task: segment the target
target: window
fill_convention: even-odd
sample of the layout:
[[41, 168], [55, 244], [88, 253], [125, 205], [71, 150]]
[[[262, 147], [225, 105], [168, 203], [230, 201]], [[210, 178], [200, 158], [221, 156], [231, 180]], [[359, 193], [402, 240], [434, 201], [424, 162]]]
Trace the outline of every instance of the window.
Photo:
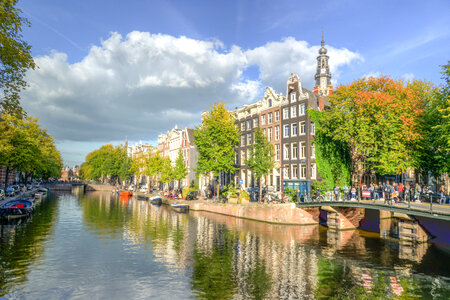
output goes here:
[[269, 113], [268, 116], [268, 124], [272, 124], [273, 120], [273, 113]]
[[305, 127], [305, 122], [301, 122], [299, 123], [300, 127], [300, 131], [299, 134], [302, 135], [304, 135], [306, 131], [304, 130], [306, 130]]
[[245, 131], [245, 121], [241, 123], [241, 131]]
[[292, 146], [292, 159], [297, 159], [298, 157], [298, 147], [297, 143], [293, 143]]
[[315, 145], [313, 142], [311, 145], [311, 158], [315, 158]]
[[269, 107], [272, 107], [272, 99], [269, 99], [268, 104]]
[[311, 130], [311, 134], [315, 134], [315, 123], [313, 122], [311, 122], [311, 128], [310, 126]]
[[241, 147], [244, 146], [245, 146], [245, 135], [241, 135]]
[[241, 165], [245, 165], [245, 152], [243, 149], [241, 152]]
[[316, 165], [314, 162], [311, 166], [311, 177], [312, 179], [316, 179]]
[[276, 144], [278, 145], [275, 145], [275, 160], [278, 161], [280, 160], [280, 144]]
[[250, 159], [251, 155], [251, 153], [252, 153], [250, 149], [248, 149], [247, 152], [247, 160]]
[[278, 122], [280, 119], [280, 112], [279, 111], [275, 111], [275, 122]]
[[272, 141], [273, 139], [273, 129], [272, 127], [268, 129], [268, 141]]
[[247, 120], [247, 130], [251, 130], [252, 126], [250, 125], [252, 125], [252, 121], [251, 120]]
[[283, 111], [283, 119], [289, 119], [289, 108], [284, 108]]
[[285, 168], [284, 169], [284, 178], [287, 179], [289, 178], [289, 169], [291, 168], [287, 167]]
[[286, 160], [290, 159], [289, 158], [289, 144], [284, 144], [283, 147], [284, 148], [283, 151], [283, 158]]
[[292, 179], [294, 179], [298, 178], [298, 165], [294, 164], [293, 166], [292, 164]]
[[264, 128], [263, 131], [264, 136], [268, 136], [266, 134], [266, 128]]
[[291, 109], [291, 117], [296, 117], [297, 115], [297, 106], [292, 106]]
[[305, 164], [301, 164], [300, 167], [300, 178], [306, 178], [306, 166]]
[[299, 107], [299, 115], [302, 116], [300, 115], [305, 115], [306, 109], [306, 107], [304, 103], [302, 104], [300, 104]]
[[291, 94], [291, 102], [295, 102], [296, 100], [296, 93], [294, 92], [292, 93]]
[[289, 125], [284, 125], [284, 137], [289, 137]]
[[261, 120], [261, 124], [262, 126], [266, 125], [266, 115], [262, 115]]
[[292, 130], [291, 132], [291, 136], [297, 136], [298, 131], [297, 129], [297, 125], [298, 124], [294, 123], [290, 126], [292, 127], [291, 130]]
[[275, 139], [277, 142], [280, 138], [280, 126], [276, 126], [275, 129]]
[[247, 135], [247, 145], [251, 145], [252, 141], [252, 134], [250, 133], [248, 134]]
[[258, 127], [258, 118], [254, 118], [253, 121], [253, 126], [254, 128]]
[[305, 158], [306, 156], [306, 147], [305, 142], [300, 142], [300, 158]]

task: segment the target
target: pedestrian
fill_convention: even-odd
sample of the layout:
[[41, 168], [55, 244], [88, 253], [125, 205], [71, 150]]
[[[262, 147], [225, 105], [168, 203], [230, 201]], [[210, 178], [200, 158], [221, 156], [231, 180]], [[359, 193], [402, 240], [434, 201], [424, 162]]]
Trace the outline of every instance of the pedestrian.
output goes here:
[[374, 196], [374, 192], [375, 188], [372, 182], [369, 187], [370, 195], [370, 200], [373, 200]]
[[382, 198], [383, 192], [383, 186], [381, 182], [379, 182], [376, 189], [375, 199], [378, 200], [380, 200]]
[[382, 185], [382, 198], [385, 199], [386, 198], [384, 190], [385, 188], [386, 182], [383, 182]]
[[411, 190], [410, 186], [408, 182], [405, 183], [404, 192], [404, 197], [405, 201], [409, 201], [411, 200], [410, 196], [411, 198]]
[[334, 193], [335, 201], [339, 201], [339, 188], [337, 185], [334, 189]]
[[399, 194], [398, 193], [399, 200], [404, 201], [404, 187], [402, 183], [401, 182], [398, 186], [398, 192]]
[[349, 187], [345, 184], [343, 188], [344, 196], [344, 201], [347, 200], [349, 200]]
[[393, 189], [389, 182], [389, 180], [387, 180], [385, 185], [384, 186], [384, 204], [386, 204], [390, 205], [391, 201], [391, 195], [393, 191]]
[[394, 203], [397, 203], [399, 195], [399, 192], [397, 183], [394, 182], [392, 186], [393, 189], [392, 194], [392, 199]]
[[416, 202], [420, 202], [420, 195], [422, 191], [422, 189], [418, 182], [416, 182], [414, 190], [414, 197]]
[[352, 200], [356, 201], [356, 192], [357, 192], [355, 187], [353, 186], [352, 185], [351, 192], [351, 199], [349, 200], [354, 201]]
[[445, 189], [445, 185], [441, 185], [439, 192], [440, 192], [440, 199], [439, 204], [443, 204], [444, 203], [445, 205], [446, 201], [446, 194], [447, 194]]

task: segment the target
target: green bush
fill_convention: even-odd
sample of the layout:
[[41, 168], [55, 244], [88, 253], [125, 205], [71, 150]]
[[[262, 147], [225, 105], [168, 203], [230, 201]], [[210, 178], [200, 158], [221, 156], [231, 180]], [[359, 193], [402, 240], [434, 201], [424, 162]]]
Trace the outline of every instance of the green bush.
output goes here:
[[297, 194], [295, 189], [288, 187], [287, 186], [284, 190], [284, 194], [291, 197], [292, 201], [295, 202], [297, 201]]
[[182, 196], [185, 197], [191, 192], [198, 191], [198, 189], [194, 187], [184, 187], [182, 191]]

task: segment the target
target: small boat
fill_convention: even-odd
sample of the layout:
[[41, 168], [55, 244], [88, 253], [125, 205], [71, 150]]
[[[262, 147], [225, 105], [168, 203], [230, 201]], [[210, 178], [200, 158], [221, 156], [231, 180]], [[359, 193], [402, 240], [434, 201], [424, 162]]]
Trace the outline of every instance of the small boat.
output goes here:
[[121, 191], [120, 193], [120, 197], [131, 197], [133, 195], [132, 191]]
[[173, 209], [178, 212], [188, 212], [189, 210], [189, 205], [185, 204], [178, 204], [175, 202], [171, 205], [172, 209]]
[[43, 197], [47, 196], [48, 192], [49, 191], [45, 188], [40, 188], [39, 187], [38, 192], [42, 194]]
[[4, 218], [11, 219], [25, 217], [29, 215], [30, 215], [34, 208], [33, 202], [29, 200], [23, 199], [19, 199], [21, 200], [14, 200], [8, 201], [0, 206], [0, 216]]
[[145, 193], [140, 192], [136, 192], [134, 196], [139, 200], [148, 200], [147, 194], [146, 196]]
[[155, 196], [151, 198], [151, 203], [157, 205], [161, 205], [162, 203], [162, 198], [159, 196]]

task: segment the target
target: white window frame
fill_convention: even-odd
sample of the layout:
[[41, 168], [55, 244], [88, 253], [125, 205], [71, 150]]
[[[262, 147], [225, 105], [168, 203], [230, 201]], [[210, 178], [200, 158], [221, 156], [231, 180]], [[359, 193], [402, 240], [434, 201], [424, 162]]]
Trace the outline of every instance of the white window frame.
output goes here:
[[278, 111], [275, 111], [275, 122], [279, 122], [280, 118], [280, 111], [276, 110]]
[[290, 153], [289, 144], [287, 143], [285, 144], [283, 144], [283, 159], [285, 160], [289, 160], [289, 151]]
[[315, 143], [312, 143], [311, 146], [311, 158], [315, 158]]
[[293, 92], [291, 94], [291, 102], [296, 102], [297, 98], [296, 100], [296, 94], [297, 93]]
[[280, 160], [281, 156], [281, 148], [280, 144], [276, 144], [275, 147], [275, 160], [278, 161]]
[[297, 179], [299, 174], [298, 171], [298, 166], [297, 164], [293, 164], [292, 166], [291, 164], [292, 169], [291, 173], [292, 175], [292, 179]]
[[251, 145], [252, 143], [252, 135], [253, 134], [249, 133], [247, 135], [247, 145]]
[[300, 177], [301, 179], [305, 179], [306, 177], [306, 164], [300, 164]]
[[284, 174], [284, 179], [289, 179], [289, 175], [290, 171], [289, 173], [290, 169], [290, 166], [287, 166], [289, 167], [285, 167], [283, 170]]
[[248, 120], [247, 121], [247, 130], [251, 130], [252, 129], [251, 125], [252, 127], [252, 120], [250, 119]]
[[242, 123], [241, 121], [241, 131], [245, 131], [246, 129], [246, 125], [244, 120]]
[[316, 179], [317, 174], [316, 165], [315, 163], [312, 163], [311, 168], [311, 179]]
[[268, 129], [268, 141], [272, 141], [273, 139], [273, 128], [271, 127], [269, 128]]
[[315, 135], [315, 123], [314, 122], [310, 122], [310, 131], [311, 135]]
[[268, 124], [272, 124], [273, 122], [273, 113], [268, 113]]
[[241, 150], [241, 165], [245, 165], [245, 160], [246, 154], [245, 150]]
[[306, 111], [306, 104], [304, 103], [300, 104], [299, 105], [299, 116], [305, 115]]
[[306, 142], [300, 142], [299, 145], [299, 155], [300, 159], [305, 159], [306, 157]]
[[[292, 143], [291, 146], [291, 157], [294, 161], [294, 159], [298, 159], [298, 144], [296, 143]], [[297, 150], [294, 150], [295, 149]]]
[[262, 126], [266, 125], [266, 115], [262, 115], [261, 118], [261, 124]]
[[283, 109], [283, 119], [289, 119], [289, 108], [287, 107]]
[[292, 118], [297, 117], [297, 106], [291, 106], [291, 116]]
[[[298, 130], [297, 123], [292, 123], [291, 126], [291, 136], [297, 136], [298, 134]], [[295, 127], [295, 131], [294, 133], [294, 129]]]
[[[289, 136], [289, 132], [290, 128], [289, 124], [285, 124], [287, 125], [284, 125], [283, 130], [283, 136], [284, 138], [288, 138]], [[286, 128], [287, 130], [287, 135], [286, 132]]]
[[259, 127], [258, 126], [258, 118], [254, 118], [253, 121], [253, 128]]
[[275, 129], [275, 139], [276, 141], [280, 140], [280, 126], [276, 126]]
[[300, 123], [299, 121], [299, 135], [305, 135], [306, 133], [306, 123], [305, 121], [301, 121]]

